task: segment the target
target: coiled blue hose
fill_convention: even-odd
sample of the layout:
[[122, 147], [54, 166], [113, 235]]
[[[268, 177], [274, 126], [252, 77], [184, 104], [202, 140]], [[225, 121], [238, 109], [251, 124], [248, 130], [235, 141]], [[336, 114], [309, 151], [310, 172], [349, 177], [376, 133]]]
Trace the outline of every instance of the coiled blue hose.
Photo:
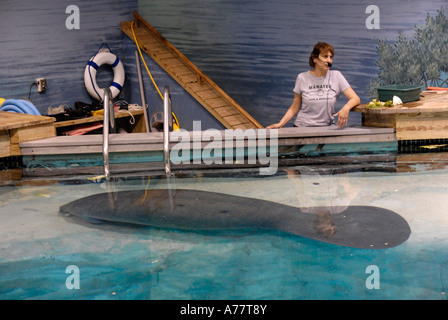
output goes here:
[[7, 99], [1, 104], [0, 111], [7, 111], [11, 112], [27, 114], [36, 115], [41, 115], [39, 111], [37, 109], [32, 103], [26, 100], [12, 99]]

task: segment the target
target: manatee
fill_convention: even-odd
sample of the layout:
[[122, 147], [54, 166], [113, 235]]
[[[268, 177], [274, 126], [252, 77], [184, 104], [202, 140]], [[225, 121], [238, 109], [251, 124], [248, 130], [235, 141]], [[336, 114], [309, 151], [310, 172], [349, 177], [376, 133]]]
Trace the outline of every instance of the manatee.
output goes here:
[[196, 231], [207, 230], [243, 230], [254, 229], [258, 231], [269, 230], [280, 230], [287, 233], [336, 245], [368, 249], [382, 249], [398, 246], [409, 238], [411, 230], [406, 220], [395, 212], [383, 208], [372, 206], [320, 207], [296, 207], [259, 199], [213, 192], [187, 189], [148, 189], [99, 193], [79, 199], [60, 207], [60, 212], [67, 215], [74, 215], [86, 220], [98, 220], [107, 222]]

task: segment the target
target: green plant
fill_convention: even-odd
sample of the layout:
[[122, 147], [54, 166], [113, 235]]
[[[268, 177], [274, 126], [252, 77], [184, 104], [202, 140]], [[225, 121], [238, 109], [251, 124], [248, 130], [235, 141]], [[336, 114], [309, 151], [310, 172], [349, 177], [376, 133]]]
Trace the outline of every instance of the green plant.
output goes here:
[[377, 40], [377, 50], [379, 57], [377, 64], [380, 70], [379, 73], [372, 78], [368, 92], [373, 97], [377, 97], [375, 88], [382, 85], [397, 84], [408, 84], [421, 85], [426, 87], [431, 86], [443, 86], [447, 84], [448, 79], [442, 79], [442, 72], [448, 72], [448, 20], [444, 13], [443, 8], [441, 8], [435, 17], [430, 16], [428, 12], [425, 25], [421, 26], [415, 26], [413, 37], [408, 37], [404, 33], [400, 33], [396, 41], [390, 44], [387, 40]]

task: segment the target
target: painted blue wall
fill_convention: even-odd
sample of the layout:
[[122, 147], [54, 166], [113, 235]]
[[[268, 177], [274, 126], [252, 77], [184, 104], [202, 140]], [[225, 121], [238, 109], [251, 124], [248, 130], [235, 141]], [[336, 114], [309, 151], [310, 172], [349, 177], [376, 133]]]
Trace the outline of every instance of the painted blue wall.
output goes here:
[[[73, 106], [75, 101], [89, 102], [90, 98], [85, 89], [83, 75], [86, 63], [102, 43], [106, 42], [123, 61], [127, 72], [127, 80], [123, 93], [124, 99], [131, 103], [141, 103], [134, 56], [135, 44], [120, 31], [120, 22], [132, 20], [132, 10], [137, 10], [171, 42], [264, 126], [279, 121], [292, 101], [294, 81], [298, 73], [308, 70], [308, 56], [316, 40], [330, 42], [336, 50], [333, 68], [341, 71], [364, 102], [370, 99], [366, 92], [374, 75], [378, 73], [377, 39], [395, 40], [400, 32], [411, 35], [415, 26], [424, 24], [427, 14], [434, 16], [437, 10], [447, 5], [446, 0], [377, 0], [373, 2], [365, 0], [306, 1], [298, 0], [257, 0], [245, 1], [223, 0], [101, 0], [97, 1], [79, 0], [0, 0], [0, 97], [7, 98], [28, 97], [30, 86], [38, 77], [48, 78], [48, 91], [44, 94], [38, 94], [35, 86], [31, 90], [31, 100], [43, 114], [47, 108], [62, 105]], [[160, 88], [170, 85], [173, 96], [173, 108], [184, 128], [191, 129], [193, 120], [203, 119], [203, 128], [223, 128], [196, 101], [146, 56], [150, 68]], [[143, 68], [146, 96], [151, 112], [162, 109], [162, 102]], [[80, 30], [68, 30], [64, 24], [69, 16], [65, 11], [68, 5], [77, 5], [80, 10]], [[371, 4], [377, 5], [381, 12], [379, 29], [368, 29], [365, 24], [369, 16], [365, 9]], [[97, 74], [100, 86], [107, 86], [112, 80], [111, 72], [104, 71]], [[360, 114], [354, 114], [352, 124], [360, 124]], [[346, 101], [341, 97], [338, 107]]]
[[[365, 104], [372, 98], [367, 92], [373, 78], [379, 71], [378, 66], [377, 38], [394, 42], [400, 33], [412, 36], [415, 26], [424, 25], [427, 15], [435, 16], [443, 6], [447, 14], [448, 0], [332, 0], [268, 0], [209, 0], [205, 1], [191, 0], [138, 0], [139, 12], [170, 41], [238, 103], [263, 125], [268, 125], [279, 121], [293, 101], [293, 87], [298, 73], [309, 70], [308, 58], [316, 41], [324, 41], [334, 45], [335, 51], [333, 69], [341, 71]], [[372, 12], [367, 10], [372, 4], [377, 8], [377, 28], [370, 27]], [[353, 113], [350, 117], [353, 126], [361, 123], [360, 113]], [[347, 100], [342, 96], [335, 108], [343, 106]], [[448, 48], [443, 54], [448, 55]]]
[[[42, 114], [47, 114], [47, 107], [57, 107], [61, 105], [72, 107], [76, 101], [90, 103], [91, 99], [84, 86], [84, 70], [87, 62], [105, 41], [112, 51], [122, 60], [126, 70], [126, 80], [122, 97], [130, 103], [141, 104], [135, 59], [136, 45], [120, 30], [120, 22], [131, 21], [133, 10], [138, 10], [138, 0], [103, 0], [97, 1], [81, 0], [75, 1], [47, 0], [43, 1], [27, 0], [1, 0], [0, 23], [0, 97], [14, 99], [29, 98]], [[173, 99], [173, 109], [177, 114], [183, 128], [191, 129], [192, 120], [202, 118], [204, 127], [222, 128], [222, 126], [170, 77], [159, 68], [149, 57], [145, 55], [148, 64], [162, 91], [165, 84], [171, 87]], [[150, 81], [146, 70], [142, 69], [147, 102], [150, 107], [150, 114], [155, 110], [161, 110], [163, 104]], [[80, 29], [67, 29], [66, 20], [71, 18], [72, 11], [66, 13], [66, 9], [70, 4], [79, 7]], [[106, 87], [112, 82], [113, 74], [107, 68], [99, 71], [97, 79], [100, 87]], [[30, 86], [39, 77], [47, 78], [48, 88], [47, 93], [38, 93], [36, 86]]]
[[[90, 98], [84, 87], [83, 75], [86, 63], [97, 50], [102, 43], [106, 42], [119, 57], [124, 53], [123, 37], [119, 22], [132, 19], [132, 10], [137, 8], [137, 0], [93, 1], [69, 1], [51, 0], [43, 1], [23, 0], [19, 1], [7, 0], [2, 0], [0, 16], [0, 28], [1, 32], [0, 43], [0, 96], [7, 98], [28, 97], [30, 86], [36, 78], [43, 77], [47, 78], [48, 89], [45, 94], [38, 94], [35, 86], [31, 91], [31, 100], [42, 113], [46, 113], [47, 107], [56, 107], [62, 104], [73, 106], [74, 101], [82, 101], [89, 102]], [[80, 10], [80, 30], [70, 30], [66, 28], [66, 20], [69, 16], [66, 12], [67, 5], [77, 5]]]

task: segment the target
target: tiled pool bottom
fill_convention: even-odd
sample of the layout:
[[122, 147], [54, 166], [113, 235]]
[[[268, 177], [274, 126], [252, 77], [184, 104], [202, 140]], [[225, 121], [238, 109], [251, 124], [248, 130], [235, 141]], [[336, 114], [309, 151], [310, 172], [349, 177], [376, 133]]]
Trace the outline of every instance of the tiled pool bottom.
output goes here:
[[[73, 200], [106, 191], [105, 182], [92, 183], [91, 177], [80, 177], [75, 180], [52, 180], [36, 185], [8, 186], [0, 188], [0, 299], [7, 299], [445, 299], [448, 282], [448, 197], [448, 171], [444, 169], [410, 173], [358, 172], [331, 174], [310, 168], [289, 168], [288, 173], [267, 177], [244, 175], [229, 177], [208, 176], [175, 178], [175, 186], [180, 189], [199, 189], [267, 200], [294, 206], [372, 205], [395, 211], [408, 221], [412, 231], [408, 241], [396, 247], [380, 250], [357, 249], [328, 244], [276, 231], [243, 231], [193, 232], [164, 229], [104, 224], [90, 224], [73, 217], [65, 217], [59, 213], [59, 207]], [[139, 179], [125, 179], [115, 184], [118, 190], [143, 189], [148, 186], [147, 176]], [[149, 188], [166, 188], [166, 179], [149, 179]]]

